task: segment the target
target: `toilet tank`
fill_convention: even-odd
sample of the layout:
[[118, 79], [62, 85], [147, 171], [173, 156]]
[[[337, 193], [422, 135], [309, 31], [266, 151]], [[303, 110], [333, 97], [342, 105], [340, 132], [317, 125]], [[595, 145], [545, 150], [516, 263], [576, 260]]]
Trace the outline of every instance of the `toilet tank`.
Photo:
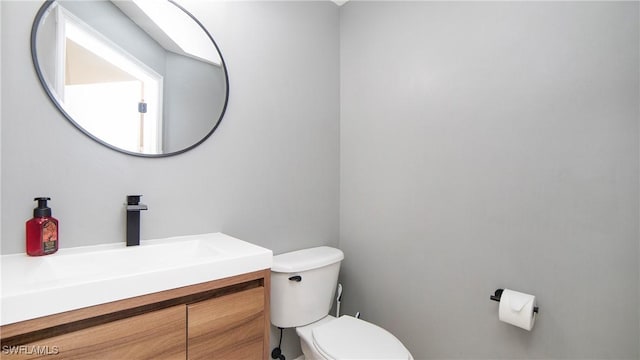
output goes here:
[[340, 266], [344, 256], [342, 251], [333, 247], [322, 246], [282, 254], [274, 256], [271, 271], [271, 282], [270, 315], [272, 324], [278, 327], [286, 328], [302, 326], [316, 321], [328, 315], [334, 300]]

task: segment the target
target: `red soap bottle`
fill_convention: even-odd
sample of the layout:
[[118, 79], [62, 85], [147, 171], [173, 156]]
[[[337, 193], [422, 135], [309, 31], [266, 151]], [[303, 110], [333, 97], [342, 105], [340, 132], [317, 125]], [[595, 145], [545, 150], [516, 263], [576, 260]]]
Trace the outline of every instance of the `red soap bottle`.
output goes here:
[[47, 205], [47, 201], [51, 199], [47, 197], [38, 197], [33, 199], [38, 202], [38, 207], [34, 209], [34, 217], [26, 222], [26, 242], [27, 254], [31, 256], [40, 256], [55, 253], [58, 249], [58, 220], [51, 216], [51, 209]]

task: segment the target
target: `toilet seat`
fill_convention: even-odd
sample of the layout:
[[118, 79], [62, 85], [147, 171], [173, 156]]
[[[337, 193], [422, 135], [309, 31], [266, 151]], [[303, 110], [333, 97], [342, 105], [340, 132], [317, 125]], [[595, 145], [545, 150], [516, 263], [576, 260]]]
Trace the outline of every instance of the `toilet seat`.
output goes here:
[[328, 359], [411, 359], [409, 352], [397, 338], [384, 329], [368, 322], [349, 316], [342, 316], [334, 320], [315, 327], [312, 332], [313, 343], [318, 352]]

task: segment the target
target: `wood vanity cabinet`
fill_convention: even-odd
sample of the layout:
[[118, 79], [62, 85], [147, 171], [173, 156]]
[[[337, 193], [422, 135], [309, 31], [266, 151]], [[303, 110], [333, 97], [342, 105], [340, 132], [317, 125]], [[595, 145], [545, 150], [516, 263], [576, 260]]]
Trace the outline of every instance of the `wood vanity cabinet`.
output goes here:
[[260, 289], [256, 288], [235, 293], [222, 297], [187, 305], [187, 344], [189, 360], [208, 359], [261, 359], [264, 347], [269, 345], [264, 340], [265, 323], [264, 308], [264, 298]]
[[269, 343], [269, 269], [256, 272], [104, 304], [2, 326], [0, 332], [2, 343], [0, 359], [105, 359], [123, 360], [134, 359], [267, 359]]
[[8, 348], [3, 348], [2, 358], [13, 359], [131, 359], [137, 358], [178, 359], [186, 359], [185, 336], [186, 314], [182, 305], [156, 311], [78, 330], [25, 344], [21, 344]]

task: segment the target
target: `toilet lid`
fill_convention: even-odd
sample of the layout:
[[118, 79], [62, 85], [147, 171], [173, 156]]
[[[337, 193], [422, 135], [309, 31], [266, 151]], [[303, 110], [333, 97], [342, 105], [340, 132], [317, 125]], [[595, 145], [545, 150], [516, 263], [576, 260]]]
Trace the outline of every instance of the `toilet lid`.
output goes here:
[[341, 316], [340, 318], [314, 328], [312, 334], [314, 344], [319, 351], [328, 358], [333, 359], [403, 359], [405, 360], [410, 358], [409, 352], [397, 338], [387, 331], [380, 327], [362, 320], [349, 316]]

